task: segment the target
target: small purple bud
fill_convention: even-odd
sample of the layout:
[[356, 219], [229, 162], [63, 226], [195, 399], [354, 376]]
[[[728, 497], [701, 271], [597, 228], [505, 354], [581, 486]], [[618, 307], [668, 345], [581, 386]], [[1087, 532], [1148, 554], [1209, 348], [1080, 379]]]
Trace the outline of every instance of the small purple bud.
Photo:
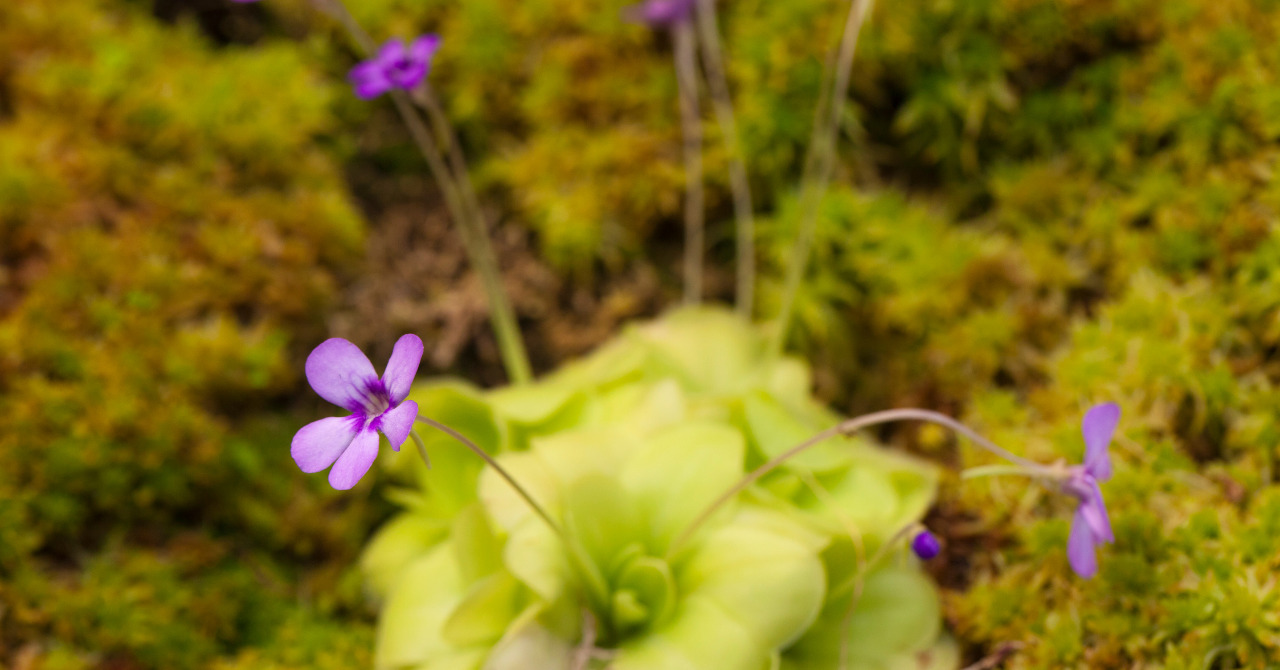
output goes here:
[[911, 545], [913, 551], [921, 560], [928, 560], [937, 556], [940, 552], [941, 546], [938, 540], [931, 532], [926, 529], [919, 532], [913, 539]]

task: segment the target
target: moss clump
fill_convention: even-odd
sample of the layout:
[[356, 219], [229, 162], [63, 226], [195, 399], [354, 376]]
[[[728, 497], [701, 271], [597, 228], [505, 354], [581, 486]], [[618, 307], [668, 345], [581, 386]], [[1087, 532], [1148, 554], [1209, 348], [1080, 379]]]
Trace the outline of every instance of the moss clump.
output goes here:
[[[293, 582], [308, 571], [288, 563], [350, 553], [360, 538], [336, 538], [334, 530], [310, 528], [280, 535], [289, 518], [322, 505], [288, 473], [278, 434], [267, 443], [236, 438], [228, 418], [260, 411], [296, 384], [293, 333], [315, 330], [345, 265], [358, 257], [363, 225], [346, 199], [338, 167], [316, 142], [336, 127], [330, 108], [334, 90], [293, 45], [218, 51], [191, 30], [166, 28], [132, 8], [85, 0], [54, 3], [5, 3], [0, 13], [0, 264], [0, 630], [0, 664], [22, 667], [199, 667], [240, 647], [263, 645], [265, 658], [288, 659], [264, 631], [292, 632], [312, 645], [300, 658], [329, 643], [308, 632], [307, 621], [327, 615], [299, 605]], [[330, 614], [359, 614], [359, 590], [335, 588], [338, 574], [313, 576], [329, 595], [316, 603]], [[358, 667], [368, 650], [350, 647], [332, 667]], [[250, 496], [279, 503], [264, 521]]]

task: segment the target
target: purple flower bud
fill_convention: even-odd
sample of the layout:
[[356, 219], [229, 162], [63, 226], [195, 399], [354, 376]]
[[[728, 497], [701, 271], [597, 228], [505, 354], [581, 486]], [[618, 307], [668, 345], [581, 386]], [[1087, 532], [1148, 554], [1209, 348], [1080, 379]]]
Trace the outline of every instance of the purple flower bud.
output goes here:
[[911, 545], [912, 550], [921, 560], [928, 560], [937, 556], [940, 552], [941, 546], [938, 540], [929, 530], [925, 529], [920, 531], [913, 539]]

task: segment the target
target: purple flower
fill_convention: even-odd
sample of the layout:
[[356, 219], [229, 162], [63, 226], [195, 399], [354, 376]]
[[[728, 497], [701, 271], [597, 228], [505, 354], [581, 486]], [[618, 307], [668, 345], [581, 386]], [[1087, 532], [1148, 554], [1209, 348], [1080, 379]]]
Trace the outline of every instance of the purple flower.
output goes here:
[[296, 433], [292, 441], [291, 454], [302, 471], [312, 474], [330, 467], [329, 482], [335, 489], [344, 490], [352, 488], [370, 468], [379, 450], [378, 431], [385, 435], [395, 451], [407, 439], [418, 413], [416, 402], [405, 400], [415, 376], [423, 353], [423, 343], [416, 335], [406, 334], [396, 342], [381, 380], [368, 359], [352, 342], [339, 338], [326, 340], [314, 349], [306, 361], [305, 370], [309, 383], [322, 398], [351, 412], [350, 416], [325, 418], [306, 425]]
[[630, 6], [624, 9], [624, 15], [628, 20], [647, 24], [652, 27], [670, 27], [688, 20], [698, 0], [647, 0], [639, 4]]
[[430, 69], [431, 61], [440, 44], [440, 36], [428, 33], [416, 39], [407, 49], [401, 40], [391, 40], [385, 43], [375, 56], [356, 65], [348, 74], [356, 95], [364, 99], [372, 99], [394, 88], [412, 90], [425, 78]]
[[1096, 545], [1115, 541], [1099, 484], [1112, 476], [1112, 466], [1107, 449], [1120, 419], [1120, 407], [1114, 403], [1105, 403], [1094, 406], [1087, 411], [1082, 422], [1082, 431], [1086, 447], [1084, 465], [1074, 467], [1063, 485], [1064, 491], [1080, 500], [1075, 514], [1068, 542], [1068, 556], [1071, 567], [1080, 577], [1089, 578], [1097, 572]]
[[941, 546], [937, 538], [928, 530], [924, 529], [919, 532], [913, 539], [911, 545], [912, 550], [921, 560], [928, 560], [937, 556], [940, 552]]

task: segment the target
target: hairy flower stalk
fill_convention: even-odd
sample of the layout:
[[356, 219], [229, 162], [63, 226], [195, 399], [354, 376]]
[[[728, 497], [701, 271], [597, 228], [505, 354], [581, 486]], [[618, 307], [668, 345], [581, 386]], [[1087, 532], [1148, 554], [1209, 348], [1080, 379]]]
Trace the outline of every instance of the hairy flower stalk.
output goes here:
[[507, 300], [489, 234], [459, 141], [429, 83], [425, 79], [412, 91], [411, 99], [426, 110], [435, 130], [439, 142], [447, 146], [449, 159], [462, 200], [473, 223], [469, 227], [474, 237], [471, 244], [475, 246], [474, 261], [491, 304], [491, 314], [499, 347], [513, 381], [518, 384], [531, 381], [532, 374], [514, 312]]
[[647, 0], [641, 3], [624, 8], [623, 15], [627, 20], [646, 24], [652, 28], [669, 30], [673, 43], [673, 55], [677, 80], [686, 180], [686, 191], [684, 209], [685, 238], [683, 267], [684, 283], [683, 303], [687, 305], [697, 305], [702, 299], [703, 258], [705, 247], [705, 223], [702, 157], [702, 134], [696, 56], [696, 36], [692, 23], [695, 0]]
[[[457, 223], [460, 237], [473, 267], [479, 275], [489, 304], [489, 311], [504, 366], [513, 383], [524, 384], [532, 380], [532, 373], [515, 314], [503, 287], [496, 257], [488, 236], [488, 229], [478, 205], [460, 149], [443, 113], [436, 105], [424, 104], [432, 116], [442, 141], [449, 147], [452, 169], [447, 165], [436, 140], [414, 109], [409, 93], [398, 86], [388, 89], [398, 112], [427, 163], [444, 197], [446, 206]], [[377, 46], [354, 18], [341, 0], [318, 0], [344, 27], [365, 55], [373, 54]], [[422, 95], [428, 101], [432, 99], [428, 91], [424, 72], [422, 78], [409, 89], [425, 91]]]
[[606, 601], [608, 588], [603, 577], [585, 554], [580, 544], [574, 541], [554, 519], [550, 514], [516, 478], [494, 458], [471, 440], [454, 429], [427, 417], [417, 416], [416, 420], [437, 429], [468, 448], [498, 474], [555, 534], [564, 545], [592, 600], [597, 604]]
[[734, 210], [737, 267], [736, 272], [735, 308], [739, 315], [749, 318], [753, 311], [755, 275], [754, 222], [752, 198], [733, 106], [723, 61], [714, 5], [715, 0], [696, 0], [696, 22], [703, 63], [713, 108], [726, 146], [729, 162], [729, 178]]
[[419, 415], [415, 417], [417, 421], [430, 426], [444, 433], [465, 446], [483, 460], [498, 473], [550, 528], [563, 538], [564, 532], [551, 516], [513, 476], [485, 451], [471, 440], [455, 430], [434, 420]]
[[[801, 181], [799, 228], [785, 279], [782, 303], [773, 337], [772, 350], [778, 353], [782, 350], [794, 311], [796, 298], [807, 267], [819, 207], [829, 185], [835, 159], [840, 116], [846, 99], [853, 61], [861, 29], [872, 8], [873, 0], [852, 0], [835, 61], [834, 85], [829, 89], [824, 87], [815, 114], [815, 121]], [[830, 58], [826, 70], [831, 71]]]
[[686, 179], [685, 220], [684, 303], [697, 305], [702, 299], [703, 258], [705, 245], [705, 223], [702, 157], [702, 135], [695, 55], [695, 34], [689, 20], [682, 20], [672, 26], [674, 59], [678, 85]]
[[909, 420], [925, 421], [942, 425], [963, 435], [994, 454], [1034, 471], [1049, 476], [1056, 474], [1055, 470], [1013, 454], [993, 443], [963, 424], [944, 414], [928, 410], [909, 408], [903, 408], [872, 413], [850, 419], [819, 433], [769, 460], [749, 473], [718, 497], [699, 514], [674, 541], [668, 551], [668, 556], [674, 555], [716, 511], [758, 480], [784, 463], [814, 446], [837, 435], [850, 434], [878, 424]]

